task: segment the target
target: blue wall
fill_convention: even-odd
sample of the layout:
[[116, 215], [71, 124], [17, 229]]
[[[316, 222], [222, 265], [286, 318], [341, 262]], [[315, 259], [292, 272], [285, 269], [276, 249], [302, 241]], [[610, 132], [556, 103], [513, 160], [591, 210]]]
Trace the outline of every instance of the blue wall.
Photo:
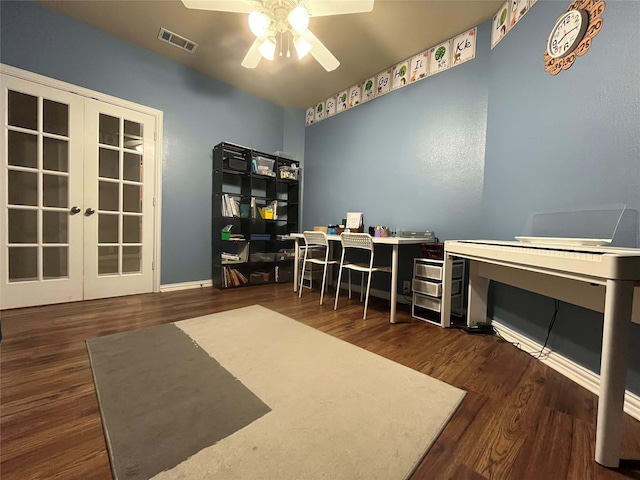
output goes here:
[[[402, 229], [432, 229], [440, 239], [471, 238], [508, 239], [524, 234], [529, 215], [538, 211], [561, 210], [623, 203], [631, 211], [625, 237], [615, 239], [618, 245], [637, 246], [637, 212], [640, 206], [640, 56], [633, 42], [640, 20], [640, 1], [607, 1], [603, 27], [585, 56], [579, 57], [571, 68], [554, 76], [545, 72], [542, 57], [547, 37], [557, 17], [567, 9], [568, 2], [539, 1], [494, 49], [490, 49], [490, 21], [478, 26], [476, 59], [306, 127], [303, 227], [338, 222], [346, 210], [364, 212], [366, 225], [383, 224]], [[549, 346], [593, 371], [599, 371], [602, 314], [562, 303]], [[554, 300], [492, 282], [490, 316], [543, 343], [554, 308]], [[633, 348], [628, 388], [640, 394], [640, 349]], [[632, 344], [640, 345], [640, 325], [633, 325]], [[402, 265], [400, 280], [411, 278], [411, 265]]]
[[[268, 152], [282, 151], [285, 130], [285, 115], [288, 125], [304, 123], [304, 111], [286, 110], [189, 69], [32, 2], [13, 2], [1, 1], [0, 6], [1, 33], [0, 62], [164, 111], [161, 261], [161, 284], [167, 284], [211, 279], [211, 187], [212, 147], [222, 141], [230, 141]], [[296, 145], [295, 136], [305, 135], [302, 128], [290, 134], [295, 138], [287, 142], [301, 155], [300, 140]]]

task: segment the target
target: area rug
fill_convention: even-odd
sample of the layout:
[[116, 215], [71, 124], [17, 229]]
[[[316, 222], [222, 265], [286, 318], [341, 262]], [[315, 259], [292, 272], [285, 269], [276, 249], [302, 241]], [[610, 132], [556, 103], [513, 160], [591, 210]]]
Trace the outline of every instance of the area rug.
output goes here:
[[198, 479], [350, 479], [407, 479], [438, 436], [464, 397], [463, 391], [258, 305], [247, 307], [163, 325], [91, 339], [87, 342], [114, 478], [119, 479], [191, 480]]

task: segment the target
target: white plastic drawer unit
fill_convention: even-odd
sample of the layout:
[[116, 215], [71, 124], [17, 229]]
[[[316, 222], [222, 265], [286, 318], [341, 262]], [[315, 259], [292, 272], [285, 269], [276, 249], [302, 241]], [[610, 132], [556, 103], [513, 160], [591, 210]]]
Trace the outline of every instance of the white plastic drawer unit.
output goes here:
[[[414, 277], [420, 277], [428, 279], [441, 281], [443, 274], [443, 266], [425, 263], [422, 263], [422, 258], [421, 261], [416, 260], [414, 267]], [[463, 267], [461, 263], [455, 263], [452, 267], [452, 279], [461, 278], [463, 273]]]
[[[442, 283], [432, 282], [415, 278], [412, 281], [412, 291], [440, 298], [442, 295]], [[462, 279], [452, 280], [452, 288], [451, 295], [458, 295], [461, 291]]]
[[[413, 303], [415, 307], [423, 308], [437, 312], [441, 312], [441, 299], [428, 296], [426, 296], [418, 293], [414, 293], [413, 298]], [[452, 310], [460, 311], [462, 302], [462, 295], [455, 295], [451, 297], [451, 306]]]

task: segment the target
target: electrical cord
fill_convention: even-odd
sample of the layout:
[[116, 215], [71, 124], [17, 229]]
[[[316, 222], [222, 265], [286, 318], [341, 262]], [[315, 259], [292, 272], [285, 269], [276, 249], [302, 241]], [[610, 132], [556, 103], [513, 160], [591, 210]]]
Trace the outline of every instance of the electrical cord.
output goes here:
[[554, 300], [555, 305], [555, 309], [547, 330], [547, 335], [543, 345], [540, 351], [536, 357], [535, 358], [539, 359], [542, 355], [550, 337], [550, 334], [557, 318], [557, 315], [560, 307], [560, 303], [558, 299]]
[[534, 358], [539, 359], [541, 358], [543, 354], [549, 339], [553, 327], [556, 321], [560, 306], [559, 300], [554, 300], [555, 309], [549, 324], [547, 331], [547, 335], [543, 345], [540, 351], [534, 352], [530, 352], [522, 350], [520, 342], [513, 342], [509, 341], [502, 336], [497, 329], [494, 328], [494, 331], [497, 337], [502, 341], [506, 343], [509, 343]]

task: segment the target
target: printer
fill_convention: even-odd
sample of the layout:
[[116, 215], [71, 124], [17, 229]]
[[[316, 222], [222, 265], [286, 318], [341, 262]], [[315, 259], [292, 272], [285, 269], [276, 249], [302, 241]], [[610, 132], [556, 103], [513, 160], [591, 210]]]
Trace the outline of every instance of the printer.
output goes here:
[[425, 242], [437, 242], [437, 239], [432, 231], [403, 231], [405, 230], [399, 232], [398, 236], [406, 238], [417, 238], [424, 239]]

